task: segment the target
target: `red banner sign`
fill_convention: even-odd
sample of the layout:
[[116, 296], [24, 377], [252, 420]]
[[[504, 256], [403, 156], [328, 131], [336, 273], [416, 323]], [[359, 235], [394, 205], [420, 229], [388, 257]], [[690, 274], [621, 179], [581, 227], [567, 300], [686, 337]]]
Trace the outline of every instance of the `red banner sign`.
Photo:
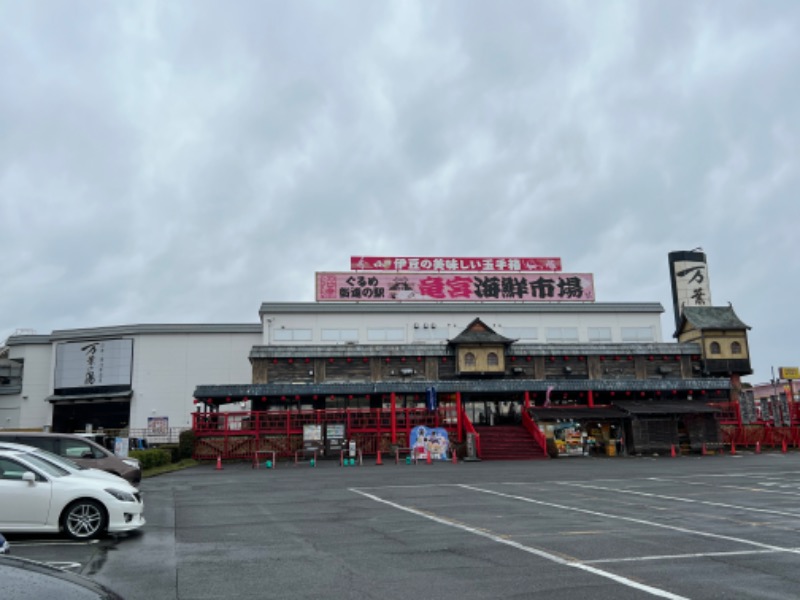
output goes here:
[[505, 257], [483, 258], [479, 257], [471, 258], [445, 257], [364, 257], [351, 257], [351, 269], [357, 271], [403, 271], [424, 272], [428, 271], [471, 272], [560, 272], [562, 268], [560, 258], [515, 258]]
[[417, 273], [378, 273], [325, 272], [316, 274], [316, 301], [357, 301], [361, 302], [412, 301], [439, 302], [448, 301], [493, 302], [593, 302], [595, 298], [592, 274], [536, 273]]

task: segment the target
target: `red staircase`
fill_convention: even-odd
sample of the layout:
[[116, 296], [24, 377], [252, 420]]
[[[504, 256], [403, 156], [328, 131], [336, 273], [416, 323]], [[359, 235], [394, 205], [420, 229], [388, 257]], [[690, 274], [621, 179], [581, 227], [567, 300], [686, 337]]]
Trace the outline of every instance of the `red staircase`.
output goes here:
[[481, 460], [525, 460], [544, 459], [548, 456], [526, 429], [520, 425], [498, 425], [496, 426], [475, 426], [476, 431], [480, 436]]

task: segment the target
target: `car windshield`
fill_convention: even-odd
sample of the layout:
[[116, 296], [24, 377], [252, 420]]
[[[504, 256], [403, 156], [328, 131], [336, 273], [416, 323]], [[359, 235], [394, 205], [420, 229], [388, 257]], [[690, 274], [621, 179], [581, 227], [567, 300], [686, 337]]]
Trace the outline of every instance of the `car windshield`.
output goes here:
[[35, 467], [46, 474], [55, 477], [60, 477], [71, 474], [69, 471], [31, 453], [26, 453], [21, 456], [29, 465]]
[[78, 464], [70, 459], [61, 456], [46, 450], [41, 449], [37, 449], [31, 452], [31, 453], [43, 459], [68, 469], [69, 470], [85, 470], [88, 468]]

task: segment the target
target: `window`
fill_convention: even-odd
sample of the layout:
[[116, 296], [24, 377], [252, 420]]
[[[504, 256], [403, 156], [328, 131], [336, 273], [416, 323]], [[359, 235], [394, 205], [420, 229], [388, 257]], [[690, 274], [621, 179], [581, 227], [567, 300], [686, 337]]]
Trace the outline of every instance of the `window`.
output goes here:
[[493, 352], [489, 352], [487, 356], [487, 365], [490, 366], [498, 366], [499, 364], [499, 359], [497, 353]]
[[476, 364], [476, 359], [475, 355], [471, 352], [469, 352], [464, 355], [464, 358], [465, 366], [470, 366], [474, 367]]
[[448, 330], [445, 328], [437, 328], [433, 329], [413, 329], [413, 341], [442, 341], [447, 339], [448, 335]]
[[322, 329], [321, 336], [322, 341], [331, 342], [339, 342], [358, 341], [358, 329]]
[[87, 443], [82, 441], [69, 439], [62, 439], [59, 453], [63, 456], [74, 459], [75, 458], [104, 458], [94, 447]]
[[717, 342], [711, 342], [710, 347], [710, 353], [713, 354], [717, 355], [721, 353], [721, 348], [719, 343]]
[[272, 333], [273, 337], [273, 341], [281, 342], [304, 341], [312, 341], [312, 329], [274, 329]]
[[611, 327], [588, 327], [588, 338], [589, 342], [593, 342], [597, 343], [602, 342], [611, 342], [612, 338]]
[[578, 342], [578, 330], [574, 327], [548, 327], [546, 330], [547, 342]]
[[503, 330], [503, 335], [510, 338], [520, 340], [538, 340], [538, 329], [535, 327], [505, 327]]
[[623, 342], [649, 342], [654, 341], [653, 327], [621, 327], [621, 337]]
[[735, 341], [731, 343], [731, 353], [734, 354], [741, 354], [742, 352], [742, 347], [740, 343], [736, 341]]
[[367, 330], [367, 341], [372, 342], [404, 342], [405, 340], [404, 328], [371, 328]]

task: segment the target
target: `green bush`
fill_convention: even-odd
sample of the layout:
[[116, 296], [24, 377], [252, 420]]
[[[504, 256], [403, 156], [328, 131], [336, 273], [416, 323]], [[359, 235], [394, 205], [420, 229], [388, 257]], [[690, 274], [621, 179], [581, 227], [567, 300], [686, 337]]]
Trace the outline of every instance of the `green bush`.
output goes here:
[[172, 456], [170, 451], [156, 448], [154, 449], [131, 451], [129, 454], [130, 457], [135, 458], [140, 461], [143, 470], [145, 470], [164, 465], [170, 464]]
[[194, 453], [195, 439], [195, 434], [193, 430], [189, 429], [181, 432], [179, 437], [178, 452], [179, 459], [185, 459], [192, 458]]
[[170, 462], [174, 463], [180, 461], [179, 444], [159, 444], [158, 448], [170, 452]]

